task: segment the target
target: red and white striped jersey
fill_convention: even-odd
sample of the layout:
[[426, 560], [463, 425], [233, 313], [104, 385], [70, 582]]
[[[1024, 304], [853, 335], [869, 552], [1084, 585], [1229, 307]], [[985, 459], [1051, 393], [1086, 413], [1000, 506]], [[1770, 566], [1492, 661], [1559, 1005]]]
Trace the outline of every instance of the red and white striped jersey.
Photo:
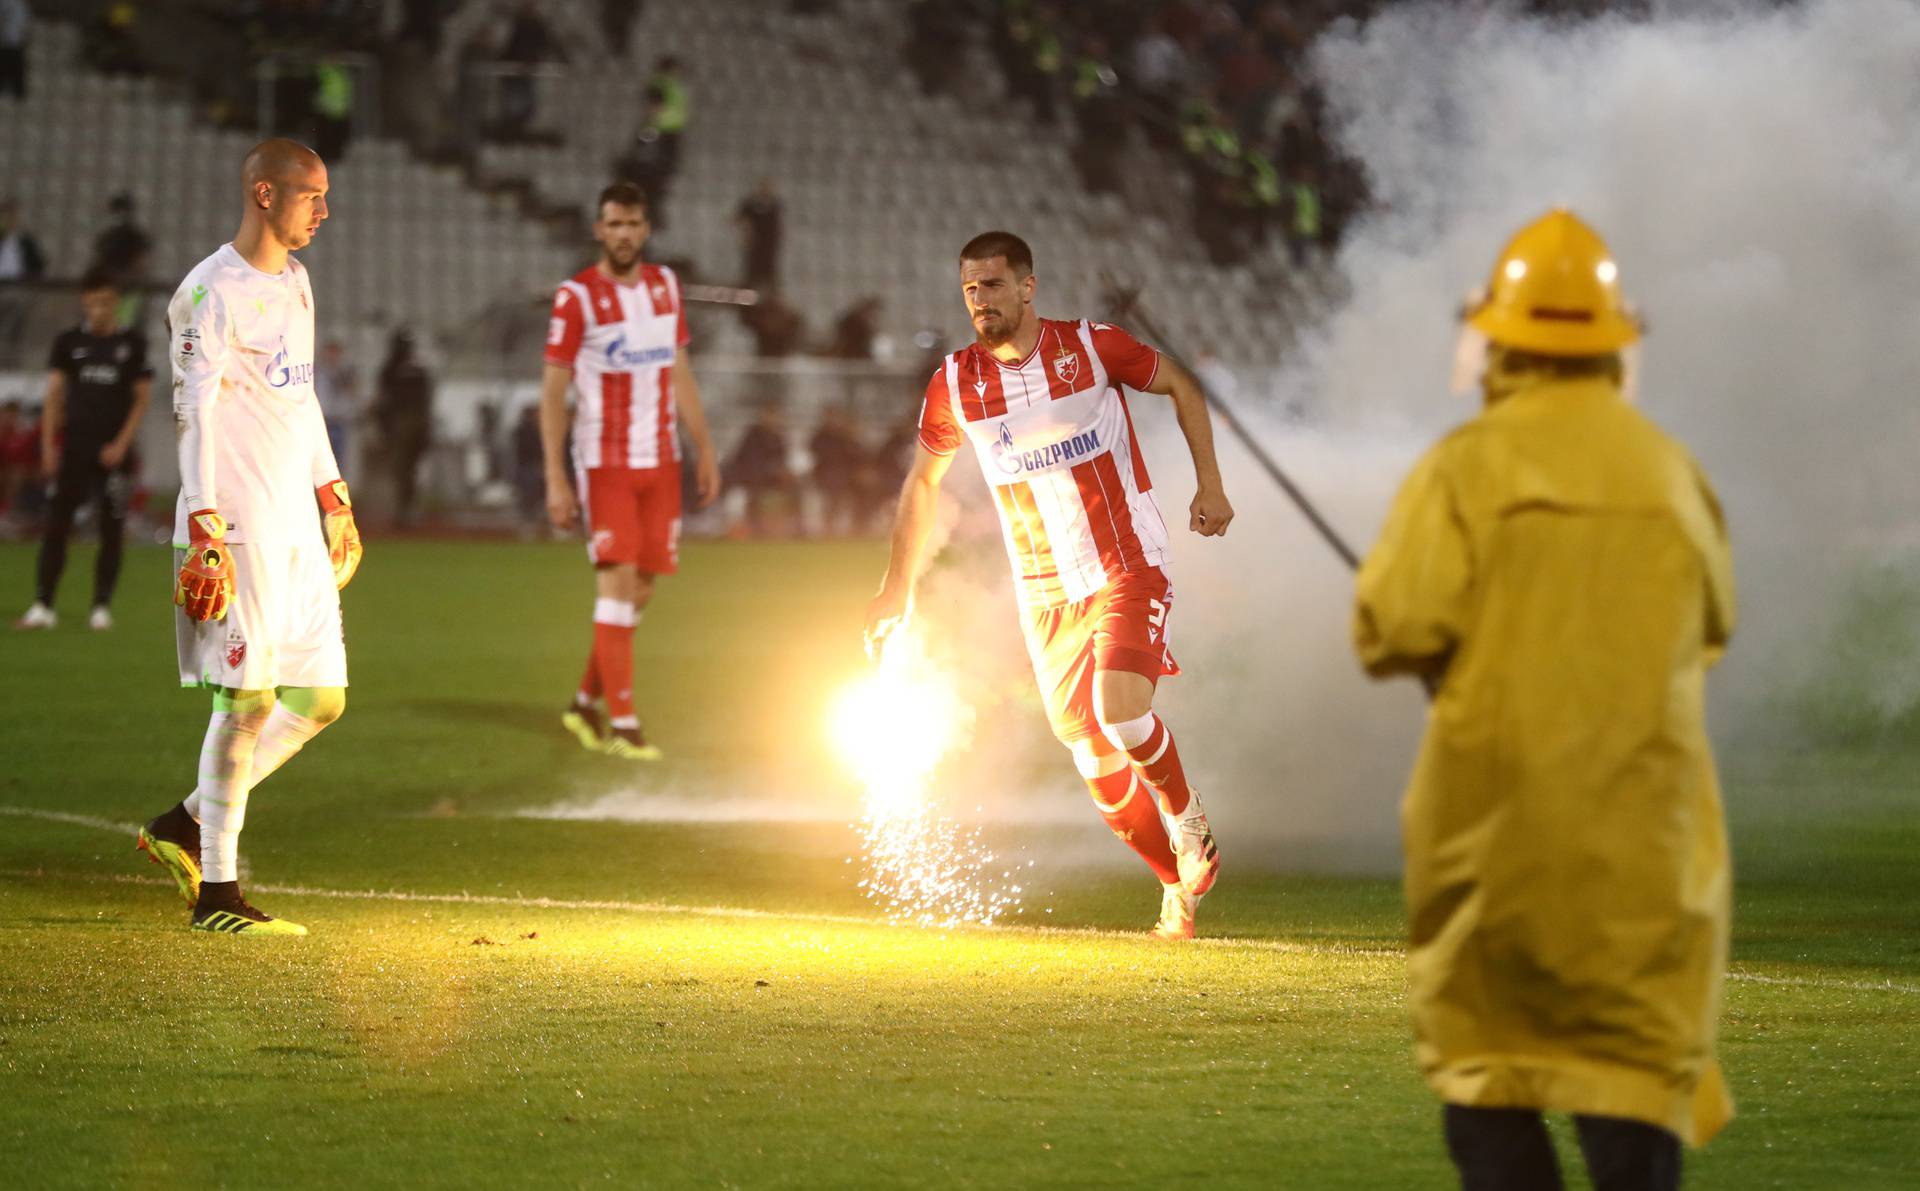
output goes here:
[[1020, 599], [1029, 606], [1054, 607], [1084, 600], [1121, 574], [1165, 565], [1169, 541], [1120, 385], [1144, 390], [1158, 373], [1160, 354], [1117, 327], [1085, 321], [1042, 320], [1039, 340], [1025, 361], [1004, 363], [976, 344], [951, 355], [930, 380], [920, 421], [920, 442], [933, 453], [950, 454], [968, 437], [999, 510]]
[[576, 404], [573, 432], [574, 463], [581, 468], [619, 467], [641, 469], [661, 466], [680, 459], [672, 376], [677, 351], [689, 342], [681, 289], [676, 275], [667, 267], [643, 264], [637, 284], [621, 285], [592, 265], [562, 284], [555, 295], [545, 353], [545, 362], [572, 369]]

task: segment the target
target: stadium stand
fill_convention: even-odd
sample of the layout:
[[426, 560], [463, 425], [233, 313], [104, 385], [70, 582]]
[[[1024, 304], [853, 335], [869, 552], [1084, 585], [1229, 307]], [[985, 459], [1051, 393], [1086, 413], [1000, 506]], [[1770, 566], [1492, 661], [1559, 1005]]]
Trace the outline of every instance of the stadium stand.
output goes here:
[[[94, 74], [79, 64], [79, 30], [65, 23], [45, 22], [30, 45], [34, 87], [0, 122], [0, 172], [47, 251], [52, 276], [71, 278], [83, 269], [104, 218], [107, 195], [131, 192], [155, 245], [147, 276], [164, 290], [233, 232], [236, 218], [237, 164], [258, 135], [197, 125], [190, 106], [159, 80]], [[358, 359], [377, 359], [388, 325], [410, 324], [440, 331], [479, 318], [489, 306], [508, 299], [522, 305], [572, 268], [581, 250], [556, 245], [546, 226], [521, 216], [512, 201], [472, 189], [456, 168], [419, 163], [401, 142], [378, 139], [357, 143], [350, 157], [331, 170], [333, 221], [303, 256], [313, 271], [317, 301], [334, 316], [326, 335], [350, 340]]]

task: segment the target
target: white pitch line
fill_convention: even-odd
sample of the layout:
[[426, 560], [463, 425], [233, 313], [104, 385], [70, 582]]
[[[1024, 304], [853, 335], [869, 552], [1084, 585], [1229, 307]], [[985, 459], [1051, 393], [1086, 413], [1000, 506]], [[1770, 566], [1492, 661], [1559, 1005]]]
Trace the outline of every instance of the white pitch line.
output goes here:
[[[885, 929], [913, 925], [892, 923], [880, 918], [810, 912], [785, 912], [736, 907], [614, 900], [534, 898], [501, 895], [439, 894], [404, 891], [346, 890], [286, 884], [252, 884], [254, 891], [304, 897], [536, 909], [694, 916], [757, 921], [788, 921]], [[1194, 939], [1198, 945], [1285, 953], [1353, 956], [1363, 958], [1403, 958], [1404, 950], [1306, 944], [1272, 939], [1212, 938]], [[1920, 986], [1884, 981], [1854, 981], [1799, 977], [1779, 977], [1730, 968], [1727, 980], [1760, 985], [1814, 988], [1834, 991], [1889, 992], [1907, 996], [1920, 995]], [[997, 923], [990, 926], [967, 925], [949, 928], [912, 927], [958, 933], [989, 931], [1030, 935], [1142, 941], [1142, 933], [1082, 927], [1062, 927], [1023, 923]], [[137, 825], [82, 814], [15, 807], [0, 807], [0, 815], [32, 818], [124, 834], [136, 832]], [[171, 880], [125, 874], [86, 874], [84, 880], [173, 888]], [[39, 875], [25, 870], [7, 870], [0, 875], [18, 877]]]
[[0, 807], [0, 815], [33, 818], [73, 825], [89, 827], [121, 834], [131, 835], [138, 831], [140, 824], [123, 823], [99, 817], [74, 813], [28, 808]]

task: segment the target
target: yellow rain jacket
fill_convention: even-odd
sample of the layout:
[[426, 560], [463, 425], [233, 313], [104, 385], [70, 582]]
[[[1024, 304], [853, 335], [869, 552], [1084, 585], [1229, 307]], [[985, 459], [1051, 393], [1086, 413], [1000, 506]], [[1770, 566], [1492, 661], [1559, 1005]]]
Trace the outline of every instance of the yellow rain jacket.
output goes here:
[[1643, 1120], [1703, 1145], [1733, 1113], [1715, 1057], [1716, 1022], [1729, 937], [1730, 875], [1722, 808], [1703, 712], [1705, 670], [1722, 652], [1736, 620], [1730, 556], [1718, 502], [1688, 452], [1625, 402], [1611, 381], [1532, 379], [1432, 448], [1408, 478], [1358, 579], [1354, 641], [1370, 674], [1419, 673], [1438, 685], [1402, 811], [1410, 932], [1409, 985], [1418, 1061], [1430, 1085], [1450, 1104], [1563, 1111]]

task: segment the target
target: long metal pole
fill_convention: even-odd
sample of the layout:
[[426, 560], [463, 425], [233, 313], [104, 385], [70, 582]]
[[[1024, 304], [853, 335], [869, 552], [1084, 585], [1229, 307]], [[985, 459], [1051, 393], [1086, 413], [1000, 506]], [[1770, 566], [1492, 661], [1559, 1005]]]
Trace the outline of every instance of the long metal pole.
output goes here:
[[[1281, 489], [1325, 542], [1351, 570], [1357, 570], [1361, 563], [1358, 555], [1298, 485], [1291, 479], [1229, 403], [1208, 388], [1204, 379], [1195, 377], [1209, 406], [1220, 413], [1230, 430], [1268, 475]], [[1109, 301], [1152, 339], [1177, 356], [1182, 355], [1141, 303], [1138, 290], [1118, 286], [1111, 277], [1103, 277], [1109, 288]]]

